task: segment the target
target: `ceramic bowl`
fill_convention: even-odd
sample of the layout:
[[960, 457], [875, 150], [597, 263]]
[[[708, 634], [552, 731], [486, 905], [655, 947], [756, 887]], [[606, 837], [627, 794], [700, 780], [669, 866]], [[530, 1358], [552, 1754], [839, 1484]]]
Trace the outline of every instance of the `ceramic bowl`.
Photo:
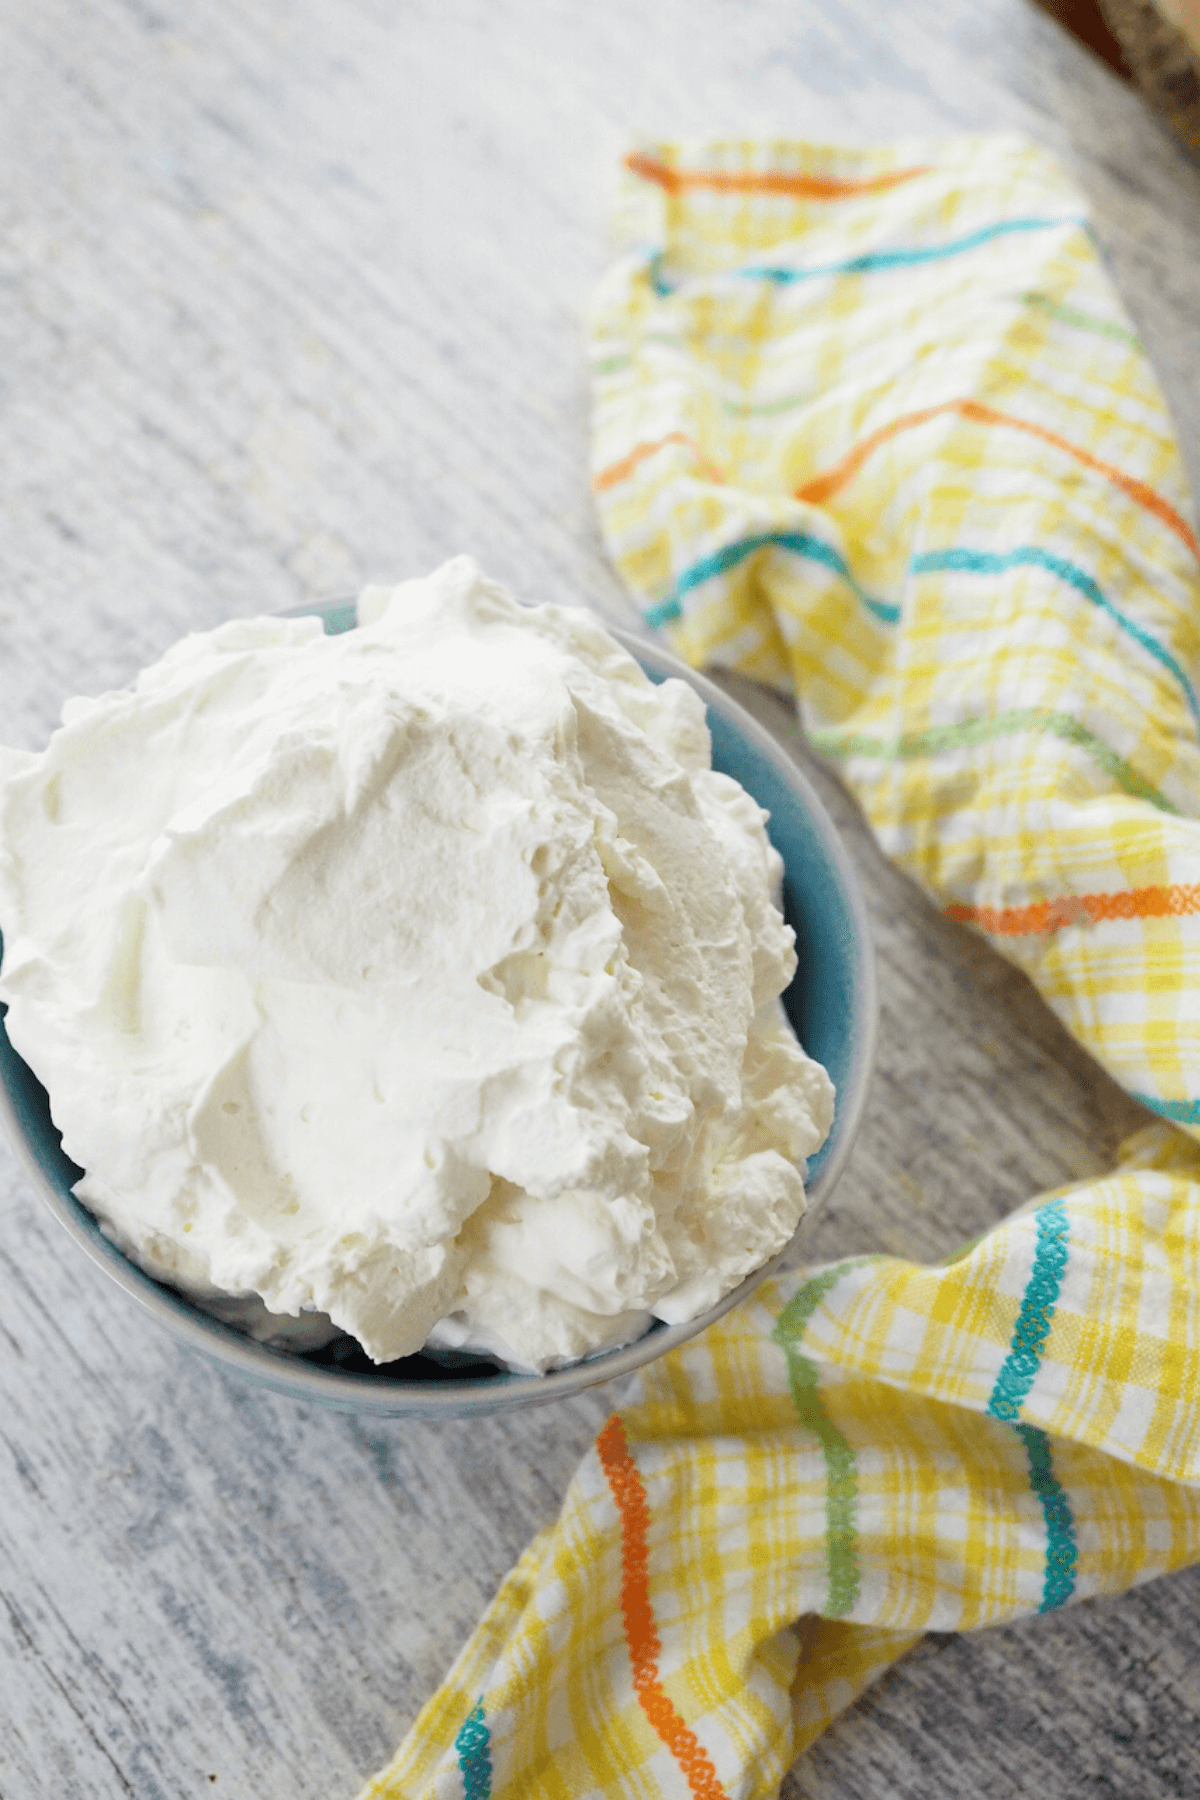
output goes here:
[[[300, 1354], [263, 1345], [210, 1316], [176, 1291], [154, 1280], [120, 1252], [70, 1190], [81, 1173], [62, 1152], [43, 1087], [10, 1045], [0, 1017], [0, 1114], [39, 1192], [61, 1224], [93, 1261], [180, 1339], [255, 1382], [301, 1399], [374, 1415], [436, 1418], [505, 1411], [573, 1394], [591, 1385], [625, 1375], [700, 1332], [754, 1289], [783, 1259], [778, 1257], [745, 1280], [714, 1307], [682, 1325], [655, 1324], [639, 1341], [540, 1376], [508, 1373], [481, 1362], [448, 1366], [419, 1355], [376, 1368], [345, 1338], [319, 1353]], [[783, 1001], [802, 1044], [828, 1069], [837, 1089], [835, 1120], [829, 1139], [809, 1164], [807, 1188], [810, 1209], [827, 1197], [844, 1166], [863, 1111], [873, 1055], [877, 1013], [874, 958], [866, 912], [852, 866], [831, 820], [802, 770], [753, 718], [711, 683], [652, 643], [618, 631], [616, 635], [656, 682], [674, 676], [691, 683], [706, 703], [715, 767], [737, 778], [770, 814], [770, 834], [784, 861], [784, 910], [797, 935], [799, 967]], [[354, 603], [339, 602], [316, 608], [330, 634], [354, 628]]]

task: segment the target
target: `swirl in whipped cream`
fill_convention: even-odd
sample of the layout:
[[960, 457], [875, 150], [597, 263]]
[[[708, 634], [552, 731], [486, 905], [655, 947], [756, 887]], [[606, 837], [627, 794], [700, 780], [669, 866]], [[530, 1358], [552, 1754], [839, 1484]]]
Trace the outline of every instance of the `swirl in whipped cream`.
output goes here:
[[71, 703], [44, 753], [0, 752], [0, 985], [11, 1041], [47, 1087], [66, 1151], [86, 1172], [75, 1190], [124, 1250], [149, 1271], [197, 1297], [258, 1295], [273, 1315], [325, 1314], [380, 1363], [431, 1346], [479, 1349], [518, 1369], [551, 1368], [704, 1310], [789, 1241], [804, 1208], [803, 1165], [832, 1124], [832, 1084], [794, 1040], [777, 1000], [795, 970], [794, 942], [772, 898], [781, 870], [759, 807], [733, 780], [712, 770], [703, 703], [685, 682], [652, 683], [589, 613], [521, 606], [461, 557], [426, 579], [363, 593], [357, 630], [327, 638], [318, 619], [253, 618], [184, 639], [125, 690]]

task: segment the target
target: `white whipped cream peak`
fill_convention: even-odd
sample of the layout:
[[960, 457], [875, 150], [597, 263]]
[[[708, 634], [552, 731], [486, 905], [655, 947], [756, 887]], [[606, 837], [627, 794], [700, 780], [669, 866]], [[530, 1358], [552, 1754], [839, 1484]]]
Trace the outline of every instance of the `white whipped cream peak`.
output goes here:
[[460, 557], [426, 579], [363, 592], [357, 630], [328, 638], [317, 618], [254, 617], [183, 639], [125, 690], [69, 703], [45, 752], [0, 760], [0, 991], [13, 1044], [47, 1086], [66, 1152], [86, 1171], [76, 1190], [125, 1250], [151, 1272], [197, 1295], [259, 1295], [273, 1314], [325, 1313], [380, 1362], [432, 1345], [480, 1347], [519, 1368], [546, 1369], [702, 1311], [789, 1241], [804, 1207], [802, 1166], [832, 1123], [832, 1086], [787, 1030], [777, 999], [795, 968], [791, 934], [771, 898], [781, 869], [756, 803], [711, 766], [703, 703], [682, 680], [655, 685], [589, 613], [521, 606]]

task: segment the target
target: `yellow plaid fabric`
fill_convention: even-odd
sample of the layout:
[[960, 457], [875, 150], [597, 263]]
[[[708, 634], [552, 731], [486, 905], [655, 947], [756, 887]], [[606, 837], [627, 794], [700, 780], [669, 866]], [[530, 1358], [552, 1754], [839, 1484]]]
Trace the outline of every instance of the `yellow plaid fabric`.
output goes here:
[[1151, 369], [1102, 269], [1080, 199], [1045, 154], [1014, 139], [965, 139], [938, 152], [830, 152], [806, 146], [723, 144], [690, 155], [664, 147], [631, 157], [625, 227], [637, 244], [606, 279], [595, 314], [595, 481], [605, 534], [621, 572], [687, 661], [722, 663], [795, 688], [815, 748], [839, 764], [887, 850], [956, 917], [978, 924], [1028, 973], [1077, 1037], [1146, 1103], [1186, 1125], [1200, 1116], [1200, 608], [1200, 559], [1179, 455]]
[[[594, 318], [595, 482], [606, 538], [630, 587], [691, 662], [716, 661], [794, 688], [808, 732], [857, 792], [882, 842], [953, 915], [986, 931], [1027, 970], [1079, 1038], [1152, 1107], [1200, 1136], [1200, 557], [1169, 422], [1142, 350], [1101, 269], [1080, 200], [1046, 156], [1014, 139], [863, 152], [786, 143], [643, 147], [627, 158], [623, 255], [602, 288]], [[768, 1799], [796, 1754], [925, 1630], [968, 1629], [1128, 1586], [1200, 1558], [1200, 1146], [1164, 1122], [1132, 1139], [1113, 1175], [1037, 1199], [943, 1269], [869, 1257], [766, 1286], [704, 1336], [645, 1370], [577, 1473], [557, 1524], [534, 1541], [367, 1800]]]
[[927, 1269], [886, 1257], [817, 1270], [790, 1292], [773, 1282], [693, 1342], [647, 1368], [576, 1474], [557, 1524], [539, 1536], [509, 1578], [391, 1766], [368, 1786], [362, 1800], [720, 1799], [769, 1800], [796, 1754], [925, 1630], [968, 1629], [1128, 1586], [1200, 1559], [1200, 1148], [1157, 1125], [1127, 1145], [1127, 1161], [1109, 1178], [1078, 1185], [1017, 1214], [948, 1268]]

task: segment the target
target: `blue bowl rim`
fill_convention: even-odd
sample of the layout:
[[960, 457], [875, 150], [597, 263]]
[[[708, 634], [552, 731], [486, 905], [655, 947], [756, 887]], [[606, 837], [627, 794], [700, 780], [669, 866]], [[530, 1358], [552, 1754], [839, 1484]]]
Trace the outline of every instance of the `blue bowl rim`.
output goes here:
[[[185, 1296], [152, 1278], [114, 1244], [79, 1200], [59, 1193], [44, 1173], [27, 1138], [6, 1080], [0, 1077], [0, 1117], [36, 1189], [58, 1221], [93, 1262], [186, 1343], [259, 1385], [297, 1399], [373, 1416], [439, 1419], [509, 1411], [577, 1394], [588, 1387], [624, 1377], [702, 1332], [767, 1280], [789, 1258], [791, 1243], [702, 1314], [674, 1326], [659, 1322], [633, 1343], [542, 1375], [493, 1375], [424, 1383], [311, 1363], [301, 1356], [268, 1348], [193, 1306]], [[799, 796], [838, 875], [851, 917], [856, 954], [850, 1076], [839, 1091], [831, 1144], [807, 1189], [809, 1210], [828, 1197], [850, 1156], [867, 1101], [879, 1026], [874, 944], [865, 903], [850, 857], [821, 799], [798, 763], [756, 719], [707, 677], [688, 667], [652, 639], [600, 621], [649, 673], [684, 680], [747, 739]], [[287, 616], [329, 616], [348, 604], [341, 599], [288, 610]]]

